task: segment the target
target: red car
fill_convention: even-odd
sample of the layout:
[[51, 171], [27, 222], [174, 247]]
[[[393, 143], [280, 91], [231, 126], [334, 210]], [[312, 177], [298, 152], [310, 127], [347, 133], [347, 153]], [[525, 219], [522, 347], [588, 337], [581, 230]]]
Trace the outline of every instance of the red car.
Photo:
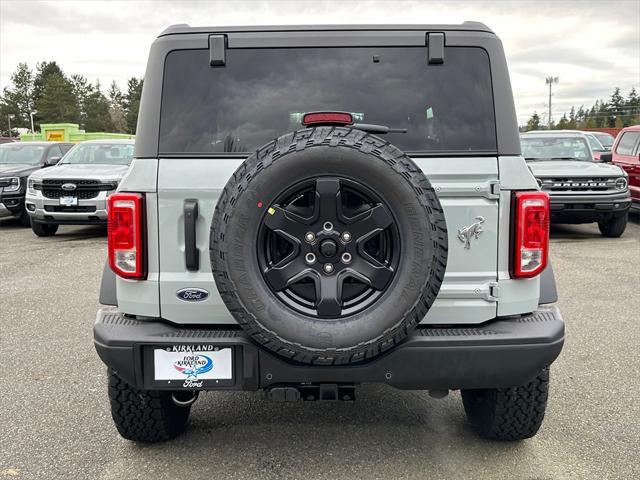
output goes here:
[[640, 125], [623, 128], [617, 136], [612, 148], [612, 162], [625, 170], [629, 178], [629, 189], [632, 200], [632, 209], [640, 212]]

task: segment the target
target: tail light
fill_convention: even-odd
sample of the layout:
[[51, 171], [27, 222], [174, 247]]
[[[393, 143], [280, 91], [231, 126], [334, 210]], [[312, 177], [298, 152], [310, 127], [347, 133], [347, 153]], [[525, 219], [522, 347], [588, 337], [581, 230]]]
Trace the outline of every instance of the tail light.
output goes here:
[[514, 258], [512, 272], [514, 277], [532, 277], [538, 274], [546, 267], [548, 258], [549, 226], [549, 197], [547, 193], [538, 191], [527, 191], [514, 193], [515, 213]]
[[146, 267], [144, 255], [143, 230], [144, 198], [142, 194], [136, 193], [115, 193], [108, 197], [108, 251], [110, 267], [116, 274], [124, 278], [135, 279], [142, 279], [146, 277]]

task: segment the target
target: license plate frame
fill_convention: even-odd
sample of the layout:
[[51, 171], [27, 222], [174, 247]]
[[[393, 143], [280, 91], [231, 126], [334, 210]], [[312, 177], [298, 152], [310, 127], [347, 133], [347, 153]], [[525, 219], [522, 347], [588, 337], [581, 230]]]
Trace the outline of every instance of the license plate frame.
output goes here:
[[145, 381], [155, 387], [161, 387], [175, 389], [207, 389], [219, 387], [227, 387], [235, 385], [235, 365], [236, 359], [235, 348], [231, 346], [197, 345], [154, 345], [146, 348], [145, 357]]

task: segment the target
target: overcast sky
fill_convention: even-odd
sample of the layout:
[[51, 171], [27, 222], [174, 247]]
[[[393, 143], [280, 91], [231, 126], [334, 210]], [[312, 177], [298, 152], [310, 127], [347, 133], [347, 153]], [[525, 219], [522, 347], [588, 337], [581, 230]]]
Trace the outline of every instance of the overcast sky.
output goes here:
[[423, 2], [277, 1], [106, 1], [44, 1], [0, 0], [0, 89], [8, 84], [9, 77], [19, 62], [27, 62], [33, 69], [38, 61], [57, 61], [67, 74], [80, 73], [94, 81], [98, 77], [105, 88], [113, 80], [124, 86], [128, 77], [143, 75], [150, 43], [168, 24], [187, 23], [193, 26], [218, 25], [391, 23], [459, 23], [466, 20], [482, 21], [490, 27], [502, 38], [509, 63], [519, 122], [524, 124], [535, 109], [546, 118], [547, 90], [544, 80], [546, 75], [558, 76], [561, 83], [555, 88], [553, 113], [556, 120], [573, 105], [589, 106], [598, 98], [607, 100], [614, 86], [619, 86], [626, 95], [632, 86], [640, 89], [640, 0], [614, 1], [526, 1], [506, 0], [490, 2], [471, 1]]

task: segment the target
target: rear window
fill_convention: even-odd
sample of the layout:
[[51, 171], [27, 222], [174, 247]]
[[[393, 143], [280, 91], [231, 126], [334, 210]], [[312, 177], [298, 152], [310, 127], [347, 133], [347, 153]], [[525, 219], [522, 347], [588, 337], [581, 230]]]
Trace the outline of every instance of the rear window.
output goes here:
[[441, 65], [427, 65], [427, 49], [419, 47], [350, 47], [331, 48], [228, 49], [225, 67], [209, 67], [209, 50], [183, 50], [171, 52], [166, 59], [162, 99], [159, 149], [161, 154], [213, 154], [250, 152], [278, 136], [301, 127], [300, 122], [303, 113], [313, 111], [345, 111], [353, 113], [357, 123], [379, 124], [394, 128], [407, 129], [407, 133], [391, 133], [384, 137], [406, 152], [494, 152], [496, 148], [495, 122], [489, 60], [487, 53], [481, 48], [449, 47], [445, 50], [445, 62]]
[[621, 138], [616, 148], [616, 153], [623, 155], [632, 155], [635, 144], [637, 140], [640, 135], [640, 132], [630, 131], [623, 133]]

